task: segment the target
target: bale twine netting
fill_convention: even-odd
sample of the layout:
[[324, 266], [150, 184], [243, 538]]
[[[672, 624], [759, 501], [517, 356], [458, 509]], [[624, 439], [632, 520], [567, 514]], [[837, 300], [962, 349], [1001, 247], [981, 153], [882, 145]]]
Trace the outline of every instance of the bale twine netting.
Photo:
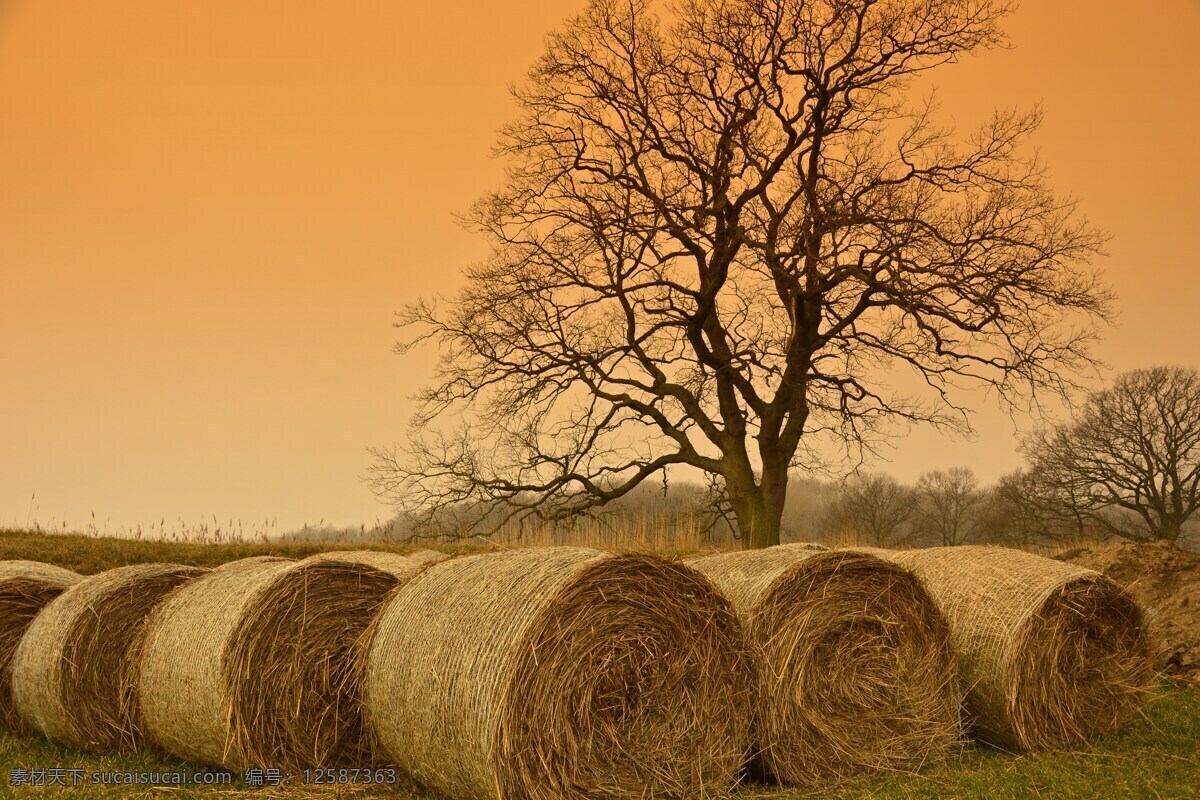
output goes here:
[[14, 560], [0, 562], [0, 731], [23, 731], [24, 727], [14, 705], [12, 693], [12, 660], [24, 633], [39, 611], [68, 588], [82, 579], [81, 575], [66, 569], [38, 562]]
[[208, 570], [171, 564], [143, 564], [114, 569], [79, 581], [48, 604], [29, 626], [13, 661], [13, 694], [18, 713], [30, 730], [79, 749], [126, 752], [139, 746], [131, 671], [133, 643], [148, 614], [173, 589]]
[[913, 571], [922, 580], [948, 620], [967, 686], [966, 711], [975, 738], [1009, 751], [1068, 748], [1091, 735], [1115, 730], [1136, 714], [1155, 675], [1153, 648], [1140, 606], [1115, 583], [1097, 572], [1019, 551], [993, 546], [959, 546], [882, 553], [885, 557]]
[[358, 551], [350, 553], [326, 553], [301, 561], [257, 559], [229, 563], [178, 591], [158, 608], [147, 623], [141, 645], [137, 683], [141, 721], [148, 739], [160, 748], [185, 758], [236, 769], [254, 766], [297, 770], [307, 766], [364, 766], [370, 755], [360, 699], [362, 635], [391, 591], [428, 565], [392, 554]]
[[749, 724], [748, 672], [739, 625], [731, 608], [706, 580], [686, 566], [653, 556], [606, 554], [580, 547], [524, 549], [465, 557], [434, 565], [395, 594], [379, 617], [368, 656], [366, 698], [369, 719], [389, 757], [417, 781], [449, 798], [520, 800], [573, 800], [577, 798], [705, 798], [725, 795], [737, 781]]
[[751, 767], [789, 785], [830, 784], [868, 770], [909, 769], [947, 754], [961, 739], [960, 715], [961, 695], [946, 622], [918, 580], [907, 571], [868, 554], [818, 549], [803, 545], [785, 545], [766, 549], [713, 555], [689, 562], [731, 600], [745, 629], [756, 681]]

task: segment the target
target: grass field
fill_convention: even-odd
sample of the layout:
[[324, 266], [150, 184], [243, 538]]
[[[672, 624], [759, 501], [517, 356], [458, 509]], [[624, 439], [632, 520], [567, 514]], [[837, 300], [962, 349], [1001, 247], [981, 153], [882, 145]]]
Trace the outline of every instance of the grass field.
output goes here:
[[[1141, 719], [1121, 733], [1098, 740], [1075, 752], [1018, 757], [970, 746], [952, 760], [927, 767], [914, 775], [895, 774], [867, 776], [834, 790], [809, 793], [748, 785], [739, 791], [735, 800], [799, 800], [803, 798], [837, 798], [841, 800], [928, 800], [938, 799], [1021, 800], [1028, 798], [1060, 798], [1064, 800], [1118, 799], [1193, 800], [1200, 796], [1200, 691], [1163, 684]], [[204, 771], [194, 765], [151, 755], [116, 757], [87, 755], [43, 741], [0, 736], [0, 762], [6, 771], [0, 778], [0, 797], [56, 796], [77, 798], [176, 797], [218, 798], [231, 796], [323, 798], [380, 796], [408, 800], [433, 798], [403, 781], [387, 788], [306, 786], [296, 777], [275, 788], [257, 788], [238, 780], [226, 785], [188, 788], [108, 787], [89, 784], [91, 773]], [[82, 769], [84, 783], [74, 787], [11, 786], [12, 769]]]
[[[869, 775], [833, 790], [809, 793], [749, 785], [740, 790], [736, 800], [796, 800], [819, 797], [846, 800], [922, 800], [935, 798], [1005, 800], [1054, 797], [1069, 800], [1108, 798], [1195, 800], [1200, 797], [1200, 691], [1163, 682], [1142, 718], [1119, 734], [1101, 738], [1074, 752], [1019, 757], [970, 746], [952, 760], [928, 766], [916, 774]], [[0, 735], [0, 797], [56, 796], [78, 798], [185, 797], [249, 797], [354, 798], [379, 796], [410, 800], [432, 797], [403, 781], [388, 787], [312, 786], [293, 776], [278, 787], [249, 786], [238, 775], [219, 785], [182, 787], [102, 786], [93, 782], [94, 773], [205, 772], [204, 768], [151, 754], [115, 757], [83, 754], [45, 741]], [[302, 557], [326, 549], [318, 545], [203, 545], [108, 539], [79, 536], [53, 536], [0, 531], [0, 560], [18, 558], [45, 561], [89, 574], [124, 564], [163, 561], [209, 566], [252, 555], [269, 554]], [[80, 770], [58, 773], [65, 784], [79, 778], [77, 786], [13, 786], [14, 770], [55, 770]], [[403, 552], [414, 548], [398, 546], [383, 548]]]
[[[367, 549], [360, 545], [280, 544], [246, 543], [202, 544], [55, 534], [48, 535], [24, 531], [0, 530], [0, 560], [22, 559], [46, 562], [85, 574], [94, 574], [114, 567], [132, 564], [162, 562], [207, 567], [214, 567], [232, 560], [262, 555], [302, 558], [328, 550]], [[369, 549], [404, 553], [422, 549], [422, 545], [372, 545]], [[456, 544], [434, 548], [455, 552], [487, 550], [489, 546], [482, 544]]]

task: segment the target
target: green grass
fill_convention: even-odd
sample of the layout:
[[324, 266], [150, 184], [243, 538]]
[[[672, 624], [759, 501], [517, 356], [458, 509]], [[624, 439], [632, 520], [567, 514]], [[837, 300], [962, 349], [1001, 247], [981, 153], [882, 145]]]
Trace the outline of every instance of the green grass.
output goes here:
[[[1142, 718], [1118, 734], [1101, 738], [1076, 751], [1018, 757], [972, 746], [954, 759], [927, 767], [918, 774], [869, 775], [833, 790], [808, 793], [751, 785], [740, 790], [734, 800], [794, 800], [822, 798], [888, 800], [1024, 800], [1028, 798], [1054, 798], [1062, 800], [1124, 799], [1193, 800], [1200, 796], [1200, 692], [1164, 683]], [[59, 796], [83, 799], [154, 796], [211, 798], [233, 796], [327, 798], [391, 797], [400, 800], [422, 800], [433, 797], [404, 782], [385, 789], [307, 787], [294, 778], [275, 789], [256, 789], [239, 781], [230, 786], [151, 790], [82, 785], [68, 790], [9, 786], [11, 768], [80, 768], [88, 771], [197, 771], [197, 766], [144, 753], [131, 756], [91, 756], [40, 740], [0, 736], [0, 797]]]
[[[834, 789], [808, 793], [751, 785], [740, 790], [735, 800], [795, 800], [832, 797], [841, 800], [991, 800], [1127, 798], [1134, 800], [1200, 800], [1200, 690], [1163, 683], [1141, 718], [1119, 734], [1098, 739], [1072, 752], [1017, 756], [971, 746], [951, 760], [927, 766], [917, 774], [869, 775]], [[260, 789], [236, 780], [232, 785], [187, 788], [105, 787], [85, 783], [72, 789], [10, 786], [11, 769], [77, 768], [92, 772], [204, 771], [196, 766], [158, 755], [104, 756], [84, 754], [45, 741], [0, 735], [0, 797], [56, 796], [78, 798], [187, 797], [245, 797], [360, 798], [380, 796], [405, 800], [425, 800], [432, 796], [405, 782], [391, 787], [309, 787], [292, 778], [279, 788]], [[0, 559], [28, 559], [49, 562], [87, 574], [125, 564], [164, 561], [212, 567], [233, 559], [268, 554], [300, 558], [326, 549], [346, 549], [341, 545], [191, 544], [0, 531]], [[411, 546], [386, 546], [377, 548], [405, 553]]]
[[[1197, 800], [1200, 796], [1200, 690], [1163, 683], [1139, 720], [1117, 734], [1099, 738], [1071, 752], [1016, 756], [981, 747], [968, 747], [958, 758], [924, 768], [918, 775], [867, 776], [821, 796], [829, 798], [887, 800], [932, 800], [937, 799], [1024, 800], [1028, 798], [1054, 798], [1064, 800], [1103, 798], [1174, 800]], [[805, 794], [764, 791], [747, 793], [750, 798], [802, 798]]]

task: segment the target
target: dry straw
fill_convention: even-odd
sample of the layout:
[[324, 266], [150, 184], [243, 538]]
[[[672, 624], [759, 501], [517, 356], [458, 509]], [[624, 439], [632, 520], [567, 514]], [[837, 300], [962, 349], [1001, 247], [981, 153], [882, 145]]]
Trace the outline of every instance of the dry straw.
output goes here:
[[420, 550], [405, 554], [406, 557], [419, 563], [428, 564], [437, 563], [451, 558], [450, 554], [439, 551], [427, 549]]
[[761, 550], [726, 553], [688, 562], [707, 577], [732, 601], [745, 629], [757, 681], [753, 739], [754, 766], [788, 785], [830, 784], [866, 770], [911, 768], [947, 753], [961, 738], [959, 715], [961, 699], [946, 623], [925, 590], [909, 572], [869, 554], [833, 551], [802, 545], [788, 545]]
[[1115, 730], [1136, 714], [1155, 674], [1153, 652], [1141, 608], [1121, 587], [1099, 573], [1015, 550], [985, 546], [961, 546], [886, 553], [887, 557], [918, 574], [947, 617], [968, 685], [966, 710], [976, 738], [1007, 750], [1068, 748], [1093, 734]]
[[700, 575], [681, 564], [646, 555], [610, 555], [587, 549], [562, 547], [521, 549], [457, 559], [433, 566], [396, 593], [379, 618], [368, 659], [366, 700], [370, 720], [386, 752], [416, 780], [450, 798], [503, 798], [507, 800], [573, 800], [577, 798], [700, 798], [724, 795], [737, 781], [748, 724], [748, 667], [741, 652], [739, 627], [731, 608]]
[[103, 751], [131, 751], [139, 745], [131, 674], [131, 647], [148, 614], [170, 591], [207, 570], [170, 564], [147, 564], [114, 569], [80, 581], [51, 602], [33, 621], [20, 645], [13, 662], [13, 690], [17, 711], [32, 730], [80, 749]]
[[227, 562], [216, 567], [211, 571], [218, 572], [237, 571], [256, 568], [260, 565], [287, 563], [293, 562], [294, 559], [284, 557], [268, 555], [260, 555], [248, 557]]
[[21, 639], [27, 628], [41, 609], [70, 586], [82, 580], [82, 576], [69, 570], [38, 562], [16, 561], [0, 561], [0, 731], [22, 731], [25, 727], [16, 711], [12, 695], [12, 661]]
[[180, 590], [158, 608], [148, 621], [141, 646], [138, 688], [142, 723], [148, 738], [162, 749], [187, 758], [239, 770], [251, 766], [291, 768], [344, 765], [368, 756], [355, 670], [360, 637], [389, 591], [426, 565], [398, 555], [362, 552], [323, 554], [300, 562], [263, 556], [229, 563]]
[[418, 559], [381, 552], [358, 551], [322, 554], [306, 560], [287, 570], [260, 592], [232, 634], [226, 664], [229, 677], [231, 747], [245, 763], [280, 766], [297, 771], [306, 767], [369, 766], [375, 759], [364, 721], [362, 690], [364, 635], [389, 593], [443, 557]]
[[229, 637], [249, 608], [256, 593], [294, 565], [291, 561], [247, 559], [250, 563], [230, 562], [181, 588], [155, 609], [146, 622], [139, 647], [136, 686], [142, 732], [148, 741], [169, 752], [188, 759], [219, 765], [226, 763], [228, 736], [228, 696], [225, 660]]

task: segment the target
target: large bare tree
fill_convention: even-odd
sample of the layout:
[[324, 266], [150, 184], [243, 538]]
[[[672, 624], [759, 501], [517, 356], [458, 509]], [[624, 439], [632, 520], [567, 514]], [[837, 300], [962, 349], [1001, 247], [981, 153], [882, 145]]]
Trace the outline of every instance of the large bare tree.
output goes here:
[[1109, 297], [1089, 264], [1102, 239], [1048, 183], [1025, 143], [1040, 114], [1000, 111], [974, 132], [960, 136], [938, 123], [935, 102], [910, 98], [913, 77], [1004, 41], [1000, 25], [1011, 5], [1000, 0], [687, 0], [659, 10], [646, 0], [596, 0], [555, 35], [515, 96], [521, 115], [502, 132], [497, 152], [509, 161], [506, 183], [474, 205], [468, 222], [492, 242], [491, 257], [467, 269], [464, 289], [451, 300], [417, 302], [401, 314], [413, 331], [399, 349], [430, 339], [441, 347], [441, 369], [425, 392], [409, 444], [378, 451], [371, 477], [379, 494], [427, 521], [458, 513], [493, 521], [515, 517], [565, 518], [597, 508], [665, 470], [684, 466], [707, 473], [719, 484], [747, 548], [777, 543], [790, 468], [810, 466], [834, 442], [855, 458], [900, 422], [966, 427], [969, 417], [955, 390], [962, 384], [988, 385], [1003, 398], [1066, 388], [1089, 359], [1089, 343]]
[[1063, 514], [1090, 521], [1109, 533], [1134, 540], [1178, 540], [1185, 524], [1200, 508], [1200, 373], [1191, 368], [1156, 367], [1123, 373], [1107, 388], [1091, 393], [1073, 421], [1037, 431], [1022, 444], [1044, 496], [1053, 500]]

